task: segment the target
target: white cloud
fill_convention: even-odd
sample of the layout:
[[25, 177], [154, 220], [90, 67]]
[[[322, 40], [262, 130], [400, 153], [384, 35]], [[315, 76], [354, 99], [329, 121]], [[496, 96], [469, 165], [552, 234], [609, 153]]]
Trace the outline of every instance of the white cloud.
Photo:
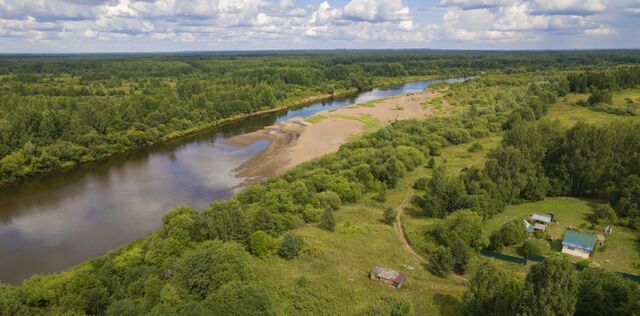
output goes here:
[[614, 35], [617, 33], [615, 29], [609, 26], [603, 25], [601, 25], [597, 27], [597, 28], [585, 30], [585, 34], [591, 36], [607, 36]]
[[464, 10], [468, 10], [486, 8], [492, 8], [497, 7], [506, 6], [514, 2], [510, 0], [440, 0], [439, 5], [443, 7], [456, 7], [460, 8]]
[[433, 0], [436, 7], [415, 9], [405, 0], [344, 0], [337, 6], [338, 0], [327, 0], [321, 3], [302, 5], [294, 0], [0, 0], [0, 36], [3, 40], [13, 38], [15, 43], [25, 40], [60, 41], [59, 47], [67, 46], [86, 47], [80, 43], [110, 42], [175, 44], [179, 49], [193, 44], [203, 48], [228, 47], [240, 44], [262, 49], [273, 43], [281, 43], [280, 48], [307, 48], [320, 46], [351, 47], [358, 45], [363, 47], [392, 46], [386, 43], [399, 43], [391, 47], [425, 47], [432, 43], [464, 45], [470, 48], [478, 47], [477, 43], [533, 43], [553, 37], [567, 36], [573, 39], [616, 34], [618, 38], [638, 35], [628, 31], [630, 27], [640, 27], [638, 20], [633, 20], [640, 12], [640, 0]]
[[393, 21], [407, 21], [413, 19], [411, 18], [410, 9], [400, 0], [351, 0], [344, 8], [344, 18], [360, 21], [378, 22]]
[[573, 15], [587, 15], [602, 12], [607, 8], [607, 6], [604, 0], [534, 0], [533, 6], [535, 14]]

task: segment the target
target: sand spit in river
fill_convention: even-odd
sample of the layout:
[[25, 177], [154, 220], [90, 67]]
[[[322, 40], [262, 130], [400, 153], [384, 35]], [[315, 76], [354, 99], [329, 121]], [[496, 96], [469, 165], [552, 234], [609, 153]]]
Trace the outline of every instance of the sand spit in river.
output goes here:
[[314, 123], [307, 122], [300, 118], [294, 118], [271, 127], [266, 127], [262, 130], [229, 139], [226, 143], [232, 146], [244, 146], [249, 145], [259, 140], [267, 140], [271, 142], [265, 150], [247, 161], [236, 169], [237, 177], [246, 177], [245, 185], [261, 181], [267, 178], [280, 175], [290, 168], [325, 154], [335, 152], [350, 136], [364, 132], [366, 127], [364, 121], [377, 121], [385, 125], [397, 120], [420, 118], [430, 115], [433, 109], [429, 104], [431, 100], [442, 95], [440, 92], [429, 89], [423, 92], [408, 94], [386, 99], [374, 101], [368, 104], [355, 105], [336, 110], [320, 112], [313, 116], [321, 119], [308, 119]]

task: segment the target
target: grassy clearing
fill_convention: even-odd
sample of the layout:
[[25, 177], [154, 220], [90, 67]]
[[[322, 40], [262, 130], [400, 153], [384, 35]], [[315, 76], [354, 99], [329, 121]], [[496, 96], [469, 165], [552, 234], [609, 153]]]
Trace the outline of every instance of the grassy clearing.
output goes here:
[[[580, 100], [588, 100], [589, 94], [570, 94], [563, 98], [559, 98], [558, 102], [551, 106], [547, 119], [558, 120], [565, 126], [572, 126], [578, 122], [587, 122], [597, 124], [609, 124], [613, 120], [619, 120], [623, 121], [630, 120], [640, 120], [640, 116], [623, 116], [594, 111], [584, 107], [573, 105]], [[640, 88], [635, 88], [614, 92], [612, 105], [621, 107], [627, 105], [627, 99], [633, 100], [636, 104], [640, 104]]]
[[[565, 230], [569, 226], [580, 229], [587, 233], [596, 234], [604, 234], [602, 225], [591, 226], [587, 219], [588, 215], [592, 213], [599, 201], [566, 197], [559, 197], [555, 198], [548, 198], [542, 201], [508, 206], [505, 211], [487, 222], [485, 233], [487, 237], [503, 224], [512, 219], [522, 219], [534, 213], [543, 214], [553, 212], [558, 222], [548, 225], [546, 230], [553, 240], [551, 244], [551, 252], [558, 253], [561, 248], [560, 244]], [[605, 235], [605, 246], [602, 251], [598, 251], [592, 256], [592, 260], [607, 270], [634, 273], [640, 272], [633, 267], [633, 261], [637, 259], [640, 248], [640, 240], [636, 231], [622, 227], [615, 227], [613, 235]], [[517, 254], [517, 246], [507, 248], [502, 252], [510, 254]], [[567, 255], [572, 261], [577, 262], [582, 259]]]
[[[270, 293], [275, 293], [273, 300], [279, 314], [300, 315], [330, 315], [363, 314], [387, 297], [403, 297], [413, 301], [417, 315], [446, 315], [457, 314], [461, 305], [460, 298], [465, 289], [465, 283], [451, 279], [441, 279], [426, 271], [414, 257], [404, 251], [391, 225], [384, 224], [380, 221], [385, 204], [391, 205], [396, 202], [395, 196], [402, 196], [406, 188], [399, 188], [390, 192], [394, 198], [383, 204], [361, 203], [357, 205], [343, 207], [335, 214], [338, 224], [336, 232], [331, 233], [310, 225], [298, 229], [294, 232], [303, 236], [308, 247], [303, 255], [290, 261], [273, 257], [263, 260], [256, 258], [251, 259], [252, 270], [258, 275], [259, 284], [267, 288]], [[402, 289], [396, 290], [382, 283], [371, 281], [368, 277], [368, 273], [376, 264], [407, 273], [408, 279]], [[413, 270], [405, 269], [403, 265], [414, 266]]]

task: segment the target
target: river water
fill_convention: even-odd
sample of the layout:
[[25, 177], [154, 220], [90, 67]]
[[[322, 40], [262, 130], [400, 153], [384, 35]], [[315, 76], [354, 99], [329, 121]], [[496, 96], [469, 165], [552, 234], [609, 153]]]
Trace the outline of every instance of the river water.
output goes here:
[[[307, 117], [317, 112], [423, 90], [431, 84], [443, 80], [430, 80], [368, 91], [352, 97], [323, 101], [293, 109], [259, 115], [224, 125], [217, 128], [148, 149], [85, 165], [75, 169], [32, 179], [14, 186], [0, 189], [0, 282], [18, 283], [34, 274], [60, 271], [125, 243], [142, 237], [160, 227], [162, 214], [180, 204], [189, 204], [201, 210], [214, 200], [230, 198], [243, 179], [235, 176], [234, 169], [267, 147], [268, 141], [260, 141], [245, 147], [232, 147], [223, 143], [226, 138], [255, 131], [293, 117]], [[460, 82], [463, 78], [445, 80], [451, 82]]]

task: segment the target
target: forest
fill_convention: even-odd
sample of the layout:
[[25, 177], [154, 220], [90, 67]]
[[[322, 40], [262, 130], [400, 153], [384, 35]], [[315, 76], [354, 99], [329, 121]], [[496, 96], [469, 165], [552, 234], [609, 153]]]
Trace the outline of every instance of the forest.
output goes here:
[[[528, 52], [480, 52], [410, 51], [371, 51], [271, 54], [267, 52], [237, 55], [129, 55], [37, 57], [5, 56], [0, 57], [0, 184], [14, 182], [32, 175], [73, 167], [85, 162], [102, 159], [118, 153], [134, 150], [188, 134], [255, 112], [299, 104], [317, 97], [345, 94], [378, 86], [421, 78], [444, 78], [475, 75], [487, 72], [511, 73], [557, 69], [601, 67], [640, 62], [640, 57], [632, 51]], [[596, 72], [571, 81], [581, 82], [570, 87], [590, 85]], [[615, 76], [615, 87], [627, 85], [627, 76]]]
[[[25, 73], [3, 76], [3, 88], [22, 86], [22, 92], [2, 96], [2, 135], [5, 148], [0, 165], [5, 182], [42, 170], [55, 169], [62, 161], [78, 163], [138, 146], [146, 145], [210, 120], [274, 106], [288, 100], [345, 89], [365, 89], [372, 85], [358, 87], [359, 78], [372, 82], [382, 77], [479, 75], [464, 84], [452, 84], [450, 98], [459, 100], [466, 110], [456, 115], [398, 122], [356, 138], [341, 146], [338, 152], [295, 167], [281, 176], [248, 188], [227, 201], [216, 201], [200, 212], [188, 206], [179, 206], [163, 216], [161, 230], [59, 274], [36, 275], [19, 286], [0, 284], [0, 315], [78, 314], [101, 315], [276, 315], [272, 294], [261, 285], [248, 263], [251, 257], [280, 257], [285, 261], [306, 254], [306, 241], [291, 230], [313, 224], [331, 233], [336, 227], [335, 215], [343, 205], [357, 203], [367, 196], [383, 201], [388, 190], [395, 188], [406, 174], [417, 168], [433, 168], [434, 176], [415, 184], [426, 192], [414, 200], [423, 216], [445, 219], [425, 232], [439, 243], [430, 256], [431, 271], [437, 275], [464, 274], [472, 257], [488, 243], [482, 237], [482, 221], [500, 214], [506, 205], [563, 195], [595, 197], [609, 201], [621, 223], [640, 230], [640, 163], [640, 123], [601, 125], [579, 124], [568, 129], [545, 117], [551, 104], [571, 91], [571, 78], [579, 77], [588, 61], [609, 65], [630, 62], [625, 52], [603, 55], [551, 53], [523, 56], [506, 53], [461, 53], [455, 68], [439, 53], [409, 52], [401, 54], [370, 54], [268, 57], [190, 57], [191, 64], [166, 58], [170, 68], [143, 58], [130, 63], [79, 61], [0, 63], [0, 69]], [[540, 314], [599, 315], [640, 313], [640, 286], [596, 268], [576, 273], [567, 261], [550, 259], [532, 267], [525, 281], [489, 263], [477, 270], [463, 298], [464, 312], [470, 315]], [[488, 154], [484, 169], [472, 167], [453, 177], [432, 161], [446, 148], [491, 136], [504, 135], [501, 145]], [[411, 302], [399, 300], [368, 314], [413, 315]], [[42, 134], [46, 114], [59, 119], [48, 111], [67, 114], [68, 119], [56, 133]], [[77, 83], [72, 96], [47, 96], [62, 85], [62, 77]], [[396, 63], [380, 76], [376, 63]], [[147, 66], [154, 77], [134, 77]], [[113, 69], [107, 77], [91, 69]], [[233, 106], [220, 100], [233, 100], [247, 107]], [[85, 86], [88, 96], [74, 95]], [[248, 65], [271, 63], [257, 70]], [[113, 83], [114, 95], [104, 87]], [[101, 88], [106, 96], [95, 96]]]

